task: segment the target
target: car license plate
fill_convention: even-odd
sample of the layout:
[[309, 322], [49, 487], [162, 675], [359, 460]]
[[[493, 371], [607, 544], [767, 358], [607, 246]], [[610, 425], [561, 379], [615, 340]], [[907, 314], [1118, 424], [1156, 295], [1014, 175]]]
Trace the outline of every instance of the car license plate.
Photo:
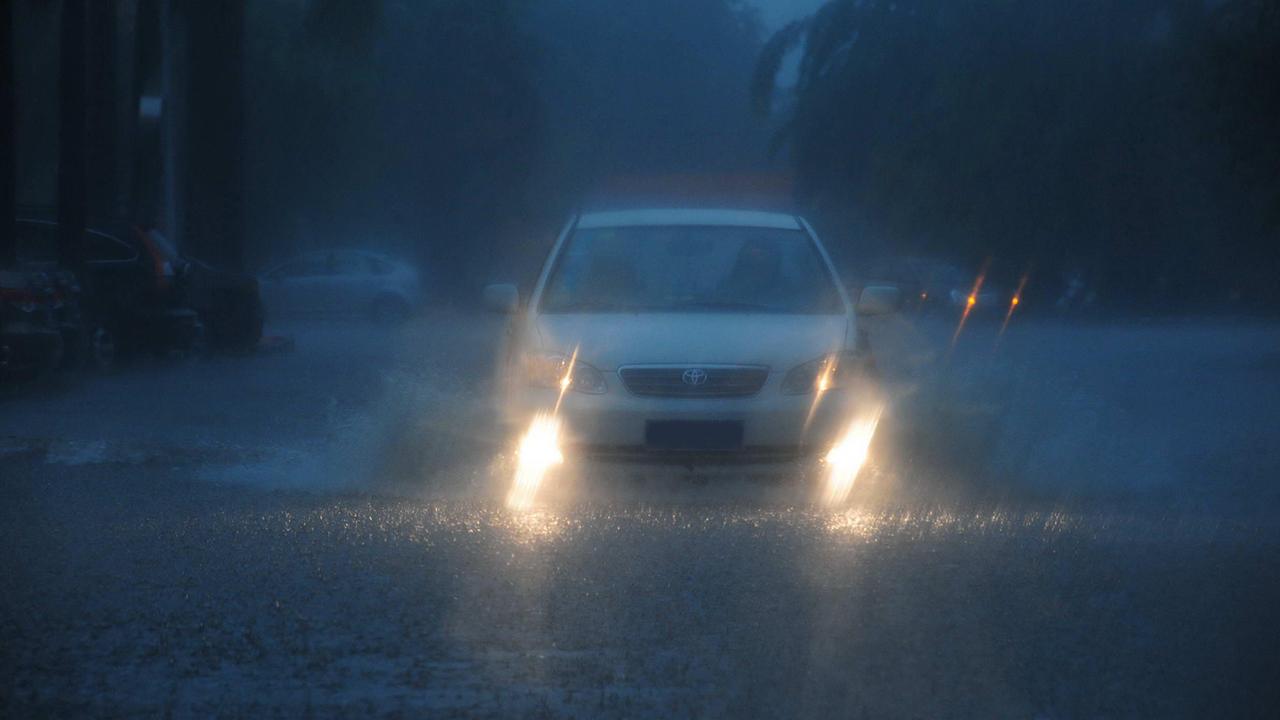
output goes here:
[[742, 447], [744, 433], [742, 421], [647, 421], [646, 426], [646, 446], [657, 450], [715, 451], [734, 450]]

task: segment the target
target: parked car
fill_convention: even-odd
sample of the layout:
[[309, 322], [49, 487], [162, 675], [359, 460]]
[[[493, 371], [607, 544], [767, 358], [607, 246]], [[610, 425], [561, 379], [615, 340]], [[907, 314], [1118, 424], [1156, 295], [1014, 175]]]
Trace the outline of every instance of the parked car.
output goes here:
[[385, 255], [364, 250], [336, 249], [307, 253], [272, 266], [260, 274], [260, 285], [267, 311], [272, 317], [359, 316], [382, 320], [402, 320], [421, 308], [423, 287], [420, 274], [412, 265]]
[[198, 259], [181, 255], [161, 232], [155, 229], [138, 229], [138, 236], [152, 258], [157, 277], [170, 278], [179, 290], [183, 303], [195, 310], [204, 328], [206, 342], [213, 349], [241, 349], [256, 346], [261, 338], [265, 315], [257, 277], [251, 274], [218, 269]]
[[101, 344], [104, 340], [109, 343], [111, 338], [97, 338], [98, 346], [92, 345], [95, 339], [84, 336], [84, 323], [80, 307], [82, 291], [78, 281], [74, 274], [67, 270], [56, 269], [47, 271], [36, 271], [30, 273], [57, 330], [62, 337], [63, 351], [59, 368], [77, 368], [95, 353], [110, 353], [113, 348]]
[[[966, 282], [956, 284], [947, 295], [953, 308], [959, 310], [969, 307], [971, 312], [1001, 317], [1008, 313], [1016, 295], [1020, 304], [1025, 298], [1021, 295], [1025, 288], [1022, 271], [1016, 265], [997, 258], [987, 260], [978, 268], [973, 271]], [[981, 276], [981, 284], [976, 282]]]
[[1005, 311], [1009, 294], [1003, 287], [984, 282], [980, 288], [975, 292], [972, 285], [967, 288], [962, 286], [954, 288], [948, 292], [948, 301], [954, 309], [961, 310], [966, 306], [972, 306], [974, 312], [990, 312], [996, 310]]
[[990, 260], [972, 269], [965, 269], [944, 259], [906, 256], [884, 258], [873, 264], [860, 275], [872, 283], [893, 285], [901, 290], [905, 309], [926, 312], [963, 312], [967, 306], [974, 313], [1005, 313], [1019, 282], [1019, 275], [1006, 263]]
[[0, 381], [33, 377], [54, 369], [61, 363], [64, 350], [62, 335], [59, 330], [47, 290], [34, 274], [15, 269], [0, 270]]
[[901, 291], [904, 310], [925, 311], [934, 311], [952, 304], [952, 292], [961, 287], [967, 292], [972, 286], [974, 275], [944, 260], [934, 258], [905, 256], [884, 258], [865, 269], [859, 269], [858, 275], [867, 283], [893, 285]]
[[[811, 226], [793, 215], [733, 210], [655, 209], [582, 214], [554, 245], [526, 307], [512, 325], [513, 341], [504, 372], [504, 420], [521, 427], [532, 418], [554, 413], [563, 421], [565, 442], [588, 454], [694, 455], [733, 458], [786, 458], [829, 447], [849, 420], [871, 411], [879, 403], [870, 348], [858, 326], [858, 314], [890, 313], [898, 301], [896, 288], [865, 287], [855, 308]], [[514, 313], [521, 309], [515, 286], [494, 284], [486, 289], [486, 301], [493, 310]]]
[[[83, 275], [77, 278], [79, 293], [75, 313], [68, 312], [68, 322], [78, 322], [79, 328], [63, 327], [63, 335], [78, 335], [78, 340], [67, 343], [80, 357], [104, 369], [113, 365], [120, 353], [200, 352], [204, 346], [204, 328], [197, 313], [184, 303], [177, 267], [159, 260], [140, 232], [126, 225], [86, 230], [84, 246], [85, 260]], [[58, 225], [54, 222], [34, 219], [18, 219], [17, 228], [19, 263], [30, 272], [58, 273], [63, 271], [57, 260]]]

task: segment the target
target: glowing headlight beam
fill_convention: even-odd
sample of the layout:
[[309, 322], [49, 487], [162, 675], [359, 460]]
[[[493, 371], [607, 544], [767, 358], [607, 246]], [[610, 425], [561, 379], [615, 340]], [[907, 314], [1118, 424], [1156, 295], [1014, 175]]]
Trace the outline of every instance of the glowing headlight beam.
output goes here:
[[516, 510], [528, 510], [532, 505], [545, 477], [551, 468], [564, 462], [560, 444], [561, 423], [558, 414], [565, 395], [573, 386], [575, 368], [580, 346], [576, 346], [567, 362], [564, 373], [558, 382], [558, 393], [556, 402], [550, 414], [540, 413], [533, 418], [529, 428], [520, 440], [516, 455], [517, 466], [514, 479], [506, 500], [507, 507]]
[[814, 383], [814, 398], [807, 414], [803, 430], [807, 433], [821, 401], [825, 393], [834, 385], [837, 366], [839, 361], [836, 355], [832, 354], [824, 364]]
[[822, 504], [827, 507], [839, 506], [847, 500], [858, 476], [867, 461], [871, 442], [874, 436], [883, 408], [879, 405], [870, 413], [855, 420], [828, 453], [825, 458], [826, 470], [826, 482], [822, 496]]
[[554, 466], [564, 462], [559, 445], [561, 424], [559, 419], [553, 415], [540, 414], [535, 416], [529, 428], [521, 439], [517, 451], [517, 467], [513, 483], [506, 500], [507, 507], [516, 510], [526, 510], [532, 506], [538, 490], [547, 472]]
[[580, 346], [576, 346], [570, 357], [564, 374], [558, 382], [559, 392], [552, 414], [557, 415], [565, 394], [573, 386], [573, 375]]

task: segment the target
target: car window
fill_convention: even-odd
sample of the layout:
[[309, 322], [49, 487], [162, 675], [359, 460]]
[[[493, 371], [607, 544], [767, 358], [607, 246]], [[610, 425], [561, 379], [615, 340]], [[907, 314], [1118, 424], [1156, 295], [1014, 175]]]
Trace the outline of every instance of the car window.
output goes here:
[[87, 231], [85, 235], [85, 258], [90, 262], [125, 262], [135, 260], [138, 256], [137, 251], [119, 239], [97, 231]]
[[842, 301], [831, 276], [810, 238], [802, 231], [752, 227], [648, 226], [578, 230], [567, 242], [549, 280], [540, 309], [544, 312], [697, 312], [842, 313]]
[[367, 274], [369, 271], [367, 263], [361, 255], [349, 252], [336, 252], [328, 255], [326, 259], [326, 274], [345, 276]]
[[270, 277], [274, 279], [293, 279], [315, 277], [326, 274], [326, 266], [320, 257], [306, 257], [285, 264], [270, 273]]
[[[32, 222], [19, 221], [16, 225], [16, 234], [19, 260], [23, 262], [40, 263], [56, 262], [58, 253], [58, 225], [54, 223], [36, 221]], [[92, 262], [127, 262], [136, 259], [138, 255], [137, 251], [125, 242], [102, 232], [90, 230], [85, 233], [85, 260]]]

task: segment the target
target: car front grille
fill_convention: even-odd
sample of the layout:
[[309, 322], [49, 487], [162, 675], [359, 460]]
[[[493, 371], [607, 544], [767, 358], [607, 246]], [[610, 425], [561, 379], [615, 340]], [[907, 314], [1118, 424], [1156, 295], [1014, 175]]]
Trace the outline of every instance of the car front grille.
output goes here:
[[619, 375], [626, 389], [633, 394], [641, 396], [690, 398], [728, 398], [753, 396], [761, 390], [768, 378], [768, 368], [759, 366], [690, 366], [630, 367], [619, 368]]

